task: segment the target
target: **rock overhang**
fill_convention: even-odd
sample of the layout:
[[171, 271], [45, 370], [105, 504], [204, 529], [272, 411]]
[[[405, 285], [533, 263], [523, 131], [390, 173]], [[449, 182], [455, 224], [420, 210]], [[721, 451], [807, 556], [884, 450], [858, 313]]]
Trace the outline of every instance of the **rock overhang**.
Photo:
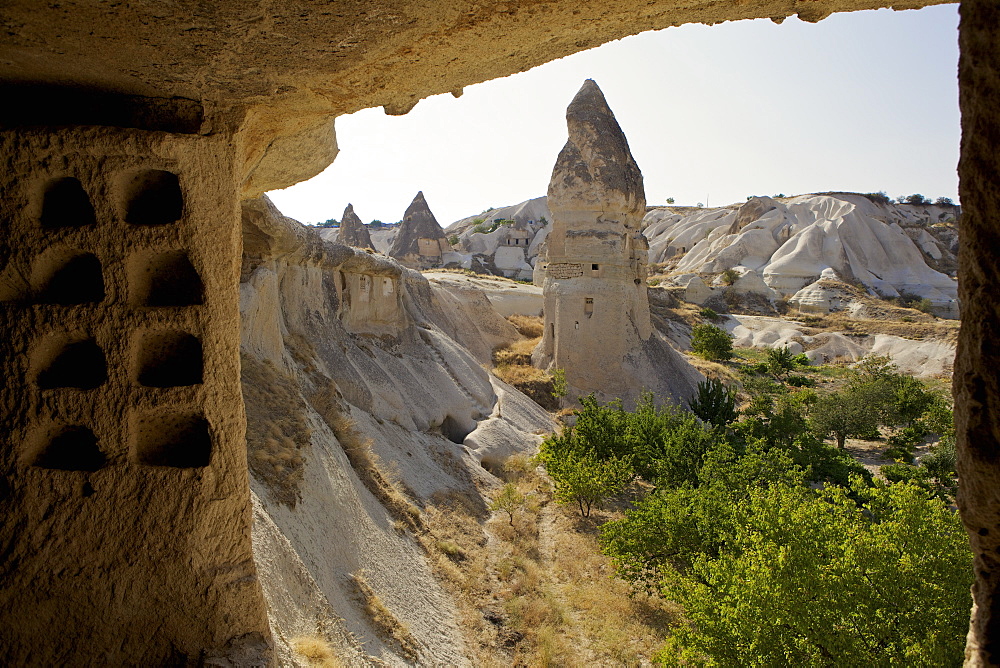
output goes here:
[[834, 12], [884, 8], [911, 9], [943, 3], [947, 0], [754, 0], [720, 3], [713, 0], [607, 1], [583, 9], [571, 2], [420, 3], [414, 0], [316, 6], [303, 0], [248, 3], [226, 0], [194, 6], [88, 2], [43, 4], [27, 0], [11, 0], [0, 11], [6, 35], [0, 47], [0, 84], [17, 87], [23, 95], [44, 95], [49, 99], [101, 100], [98, 108], [119, 108], [110, 122], [92, 113], [87, 124], [131, 123], [149, 129], [185, 130], [197, 133], [238, 132], [243, 159], [244, 196], [250, 197], [309, 178], [329, 165], [337, 154], [332, 118], [379, 105], [391, 114], [405, 113], [424, 97], [449, 92], [458, 95], [465, 86], [523, 71], [552, 60], [632, 34], [690, 23], [709, 24], [755, 18], [819, 20]]

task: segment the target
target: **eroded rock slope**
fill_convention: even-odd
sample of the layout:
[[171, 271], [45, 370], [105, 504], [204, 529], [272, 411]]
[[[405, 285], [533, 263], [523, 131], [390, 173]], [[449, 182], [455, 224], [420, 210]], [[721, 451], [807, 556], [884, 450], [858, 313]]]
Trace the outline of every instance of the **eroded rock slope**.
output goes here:
[[[448, 595], [435, 579], [413, 534], [421, 529], [419, 508], [432, 496], [457, 491], [482, 499], [478, 491], [496, 483], [478, 462], [485, 455], [505, 456], [518, 449], [533, 450], [541, 433], [553, 427], [547, 414], [525, 397], [486, 372], [482, 366], [493, 348], [516, 339], [515, 331], [475, 289], [438, 289], [414, 272], [385, 257], [322, 241], [318, 234], [281, 215], [266, 198], [244, 204], [244, 258], [241, 282], [243, 374], [254, 507], [254, 549], [280, 659], [285, 666], [296, 661], [290, 647], [296, 637], [320, 637], [350, 664], [367, 665], [376, 659], [391, 664], [466, 665], [470, 663]], [[365, 586], [383, 603], [410, 636], [404, 643], [384, 633], [365, 610]], [[372, 468], [368, 448], [380, 463]]]

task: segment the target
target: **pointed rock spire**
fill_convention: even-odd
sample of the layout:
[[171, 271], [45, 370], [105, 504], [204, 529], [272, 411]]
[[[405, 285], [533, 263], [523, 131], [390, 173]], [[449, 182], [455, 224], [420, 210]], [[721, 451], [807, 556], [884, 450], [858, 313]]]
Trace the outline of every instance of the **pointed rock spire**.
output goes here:
[[552, 211], [614, 211], [619, 213], [644, 215], [645, 211], [645, 198], [642, 175], [631, 153], [625, 136], [599, 87], [592, 79], [587, 79], [566, 110], [569, 138], [558, 157], [549, 183], [547, 204]]
[[338, 243], [359, 248], [374, 248], [368, 229], [362, 222], [353, 209], [353, 205], [349, 203], [345, 210], [340, 224], [339, 233], [337, 239]]
[[431, 264], [441, 259], [442, 254], [451, 249], [441, 227], [431, 211], [421, 190], [415, 197], [405, 212], [402, 223], [390, 249], [389, 255], [411, 266]]

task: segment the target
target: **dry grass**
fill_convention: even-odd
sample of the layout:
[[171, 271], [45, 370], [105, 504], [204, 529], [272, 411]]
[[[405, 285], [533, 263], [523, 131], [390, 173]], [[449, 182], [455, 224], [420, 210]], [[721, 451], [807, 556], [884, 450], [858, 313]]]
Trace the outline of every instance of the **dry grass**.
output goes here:
[[399, 620], [384, 604], [365, 579], [363, 570], [351, 574], [350, 577], [363, 604], [365, 611], [376, 631], [383, 640], [396, 643], [407, 658], [416, 659], [419, 654], [417, 641], [406, 625]]
[[[595, 518], [583, 520], [570, 509], [552, 504], [549, 483], [536, 473], [528, 458], [521, 456], [497, 465], [528, 499], [509, 525], [508, 516], [499, 512], [485, 522], [459, 494], [438, 498], [425, 514], [433, 549], [429, 549], [436, 571], [457, 599], [462, 623], [477, 666], [549, 666], [642, 665], [661, 644], [676, 613], [671, 603], [631, 590], [625, 582], [610, 577], [613, 571], [609, 560], [601, 554], [597, 542], [599, 521], [615, 517], [611, 512], [595, 511]], [[452, 543], [465, 555], [459, 568], [450, 554]], [[488, 541], [484, 529], [493, 537]]]
[[500, 379], [516, 388], [547, 410], [557, 410], [559, 406], [558, 400], [552, 394], [554, 388], [551, 375], [528, 364], [501, 364], [493, 369], [493, 373]]
[[341, 668], [345, 665], [337, 656], [330, 644], [323, 638], [319, 636], [302, 636], [291, 639], [292, 649], [298, 654], [307, 659], [309, 665], [319, 668]]
[[721, 380], [728, 383], [737, 382], [739, 378], [739, 375], [735, 368], [730, 365], [712, 361], [706, 360], [694, 354], [688, 354], [686, 357], [687, 361], [697, 370], [708, 378]]
[[513, 314], [505, 318], [517, 329], [520, 334], [528, 339], [538, 339], [544, 334], [544, 321], [542, 317], [536, 316], [530, 316], [519, 314]]
[[244, 353], [241, 357], [242, 388], [247, 418], [248, 463], [253, 476], [265, 486], [269, 495], [276, 501], [294, 508], [300, 496], [300, 484], [303, 478], [304, 450], [309, 445], [311, 433], [306, 422], [306, 405], [294, 381], [268, 362], [262, 362]]
[[523, 339], [518, 341], [507, 347], [497, 349], [493, 354], [493, 361], [495, 365], [509, 364], [518, 365], [531, 365], [531, 356], [534, 349], [540, 341], [540, 337], [529, 339]]
[[[956, 343], [960, 324], [958, 320], [933, 319], [933, 317], [915, 310], [886, 304], [879, 307], [885, 312], [879, 319], [854, 319], [843, 313], [813, 314], [798, 317], [809, 327], [803, 332], [808, 335], [814, 335], [821, 332], [841, 332], [847, 335], [862, 336], [877, 334], [886, 334], [914, 340], [942, 340], [949, 343]], [[901, 322], [902, 317], [912, 318], [912, 322]]]
[[397, 521], [415, 531], [423, 531], [423, 525], [419, 508], [409, 501], [399, 487], [398, 477], [393, 475], [393, 467], [382, 465], [380, 458], [372, 449], [372, 441], [361, 433], [354, 420], [342, 412], [333, 393], [328, 391], [316, 393], [311, 399], [312, 404], [334, 433], [344, 452], [362, 483], [372, 493]]

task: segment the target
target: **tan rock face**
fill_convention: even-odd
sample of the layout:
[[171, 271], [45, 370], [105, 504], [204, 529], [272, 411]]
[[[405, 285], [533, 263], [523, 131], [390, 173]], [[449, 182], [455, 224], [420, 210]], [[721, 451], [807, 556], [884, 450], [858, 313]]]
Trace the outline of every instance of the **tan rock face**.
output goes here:
[[691, 393], [696, 375], [665, 342], [656, 337], [651, 327], [646, 282], [647, 245], [640, 229], [646, 203], [641, 173], [632, 156], [623, 133], [595, 81], [587, 80], [567, 109], [569, 138], [558, 157], [548, 189], [548, 205], [554, 219], [547, 241], [543, 283], [545, 331], [533, 358], [540, 367], [564, 369], [568, 384], [581, 394], [596, 392], [608, 398], [618, 397], [633, 402], [645, 388], [667, 398], [682, 399]]
[[1000, 477], [1000, 377], [995, 373], [1000, 363], [1000, 299], [996, 290], [1000, 282], [1000, 265], [997, 261], [998, 229], [1000, 218], [1000, 160], [997, 147], [1000, 143], [1000, 17], [1000, 7], [990, 0], [966, 0], [961, 7], [959, 82], [963, 132], [959, 171], [963, 216], [961, 221], [959, 258], [960, 296], [963, 306], [963, 320], [954, 372], [955, 416], [958, 436], [959, 508], [970, 537], [976, 578], [972, 588], [974, 607], [966, 654], [966, 666], [1000, 665]]
[[56, 132], [26, 131], [0, 133], [0, 149], [11, 167], [2, 174], [0, 217], [4, 222], [0, 352], [0, 428], [4, 446], [0, 451], [0, 550], [4, 554], [0, 592], [0, 663], [9, 665], [128, 664], [193, 663], [212, 654], [267, 659], [269, 631], [251, 554], [244, 424], [239, 378], [238, 237], [235, 170], [231, 145], [223, 140], [106, 128], [83, 128]]

